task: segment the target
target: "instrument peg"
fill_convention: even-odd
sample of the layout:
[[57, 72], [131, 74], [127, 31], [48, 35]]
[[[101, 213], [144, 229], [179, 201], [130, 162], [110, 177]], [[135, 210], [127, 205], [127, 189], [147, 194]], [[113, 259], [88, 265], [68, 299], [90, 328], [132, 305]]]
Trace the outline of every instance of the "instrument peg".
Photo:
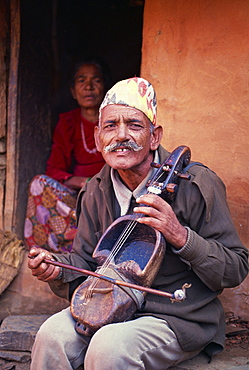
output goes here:
[[[161, 167], [161, 166], [162, 165], [154, 162], [153, 161], [150, 165], [152, 166], [150, 167], [159, 168]], [[170, 166], [168, 165], [166, 166], [162, 166], [162, 168], [160, 168], [164, 171], [169, 172], [170, 170]]]
[[186, 174], [180, 173], [179, 172], [177, 176], [182, 179], [189, 180], [190, 180], [191, 176]]
[[161, 166], [160, 164], [153, 162], [149, 165], [151, 165], [151, 167], [158, 168]]
[[166, 188], [167, 192], [172, 193], [176, 193], [178, 189], [178, 185], [177, 185], [173, 183], [170, 183], [166, 185]]

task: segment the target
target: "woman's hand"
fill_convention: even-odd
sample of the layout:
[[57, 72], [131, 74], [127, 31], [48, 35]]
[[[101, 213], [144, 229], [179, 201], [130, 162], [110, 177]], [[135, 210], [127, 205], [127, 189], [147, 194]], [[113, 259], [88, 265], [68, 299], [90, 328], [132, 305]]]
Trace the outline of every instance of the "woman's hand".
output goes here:
[[31, 270], [32, 271], [32, 275], [37, 277], [37, 279], [42, 281], [49, 282], [55, 280], [58, 276], [60, 272], [60, 267], [49, 264], [44, 262], [44, 258], [50, 259], [53, 260], [52, 255], [47, 251], [40, 248], [36, 248], [32, 247], [29, 253], [30, 258], [28, 262], [28, 266]]
[[73, 176], [64, 181], [64, 185], [71, 189], [75, 189], [79, 190], [80, 189], [84, 186], [88, 179], [88, 177]]
[[136, 213], [141, 213], [148, 217], [142, 217], [137, 220], [139, 222], [153, 227], [162, 233], [167, 241], [176, 248], [179, 249], [183, 247], [187, 240], [188, 231], [179, 223], [177, 218], [170, 205], [164, 200], [157, 195], [151, 194], [145, 194], [136, 199], [136, 202], [142, 204], [138, 207], [136, 207], [132, 210]]

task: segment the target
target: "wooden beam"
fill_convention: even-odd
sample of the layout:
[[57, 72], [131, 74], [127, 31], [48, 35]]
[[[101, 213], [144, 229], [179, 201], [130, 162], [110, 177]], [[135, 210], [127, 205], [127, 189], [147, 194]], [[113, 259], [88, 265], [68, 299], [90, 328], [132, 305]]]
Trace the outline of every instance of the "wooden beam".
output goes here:
[[8, 35], [9, 30], [8, 20], [7, 1], [0, 1], [0, 229], [3, 229], [4, 209], [4, 204], [6, 173], [6, 133], [7, 111], [7, 96], [6, 92], [7, 84], [7, 78], [6, 57], [7, 51], [6, 42]]
[[16, 195], [16, 175], [18, 172], [16, 156], [17, 157], [16, 147], [17, 139], [16, 141], [17, 115], [17, 101], [18, 79], [19, 52], [20, 46], [20, 0], [10, 0], [10, 70], [9, 75], [8, 98], [7, 127], [7, 151], [6, 156], [7, 160], [6, 167], [6, 190], [5, 197], [4, 220], [4, 230], [12, 230], [14, 221], [14, 216], [16, 200], [15, 193]]

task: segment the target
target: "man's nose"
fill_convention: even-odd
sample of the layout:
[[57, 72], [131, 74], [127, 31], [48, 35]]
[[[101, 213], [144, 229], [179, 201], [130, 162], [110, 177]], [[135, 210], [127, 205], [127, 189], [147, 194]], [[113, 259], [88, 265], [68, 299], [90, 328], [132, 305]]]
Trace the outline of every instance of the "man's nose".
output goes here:
[[122, 122], [118, 125], [117, 134], [117, 138], [121, 141], [127, 139], [128, 139], [129, 133], [128, 127], [123, 123]]

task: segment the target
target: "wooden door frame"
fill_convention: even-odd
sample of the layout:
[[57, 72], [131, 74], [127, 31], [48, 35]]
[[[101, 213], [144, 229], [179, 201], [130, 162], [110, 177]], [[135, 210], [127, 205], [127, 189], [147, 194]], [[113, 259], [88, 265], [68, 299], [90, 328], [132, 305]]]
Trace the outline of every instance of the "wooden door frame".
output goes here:
[[20, 0], [10, 0], [10, 58], [9, 75], [8, 90], [7, 113], [7, 134], [6, 157], [6, 183], [3, 226], [5, 230], [12, 230], [13, 226], [15, 223], [15, 212], [17, 188], [18, 161], [17, 155], [18, 151], [17, 134], [17, 121], [18, 117], [17, 110], [18, 76], [19, 57], [20, 47]]

